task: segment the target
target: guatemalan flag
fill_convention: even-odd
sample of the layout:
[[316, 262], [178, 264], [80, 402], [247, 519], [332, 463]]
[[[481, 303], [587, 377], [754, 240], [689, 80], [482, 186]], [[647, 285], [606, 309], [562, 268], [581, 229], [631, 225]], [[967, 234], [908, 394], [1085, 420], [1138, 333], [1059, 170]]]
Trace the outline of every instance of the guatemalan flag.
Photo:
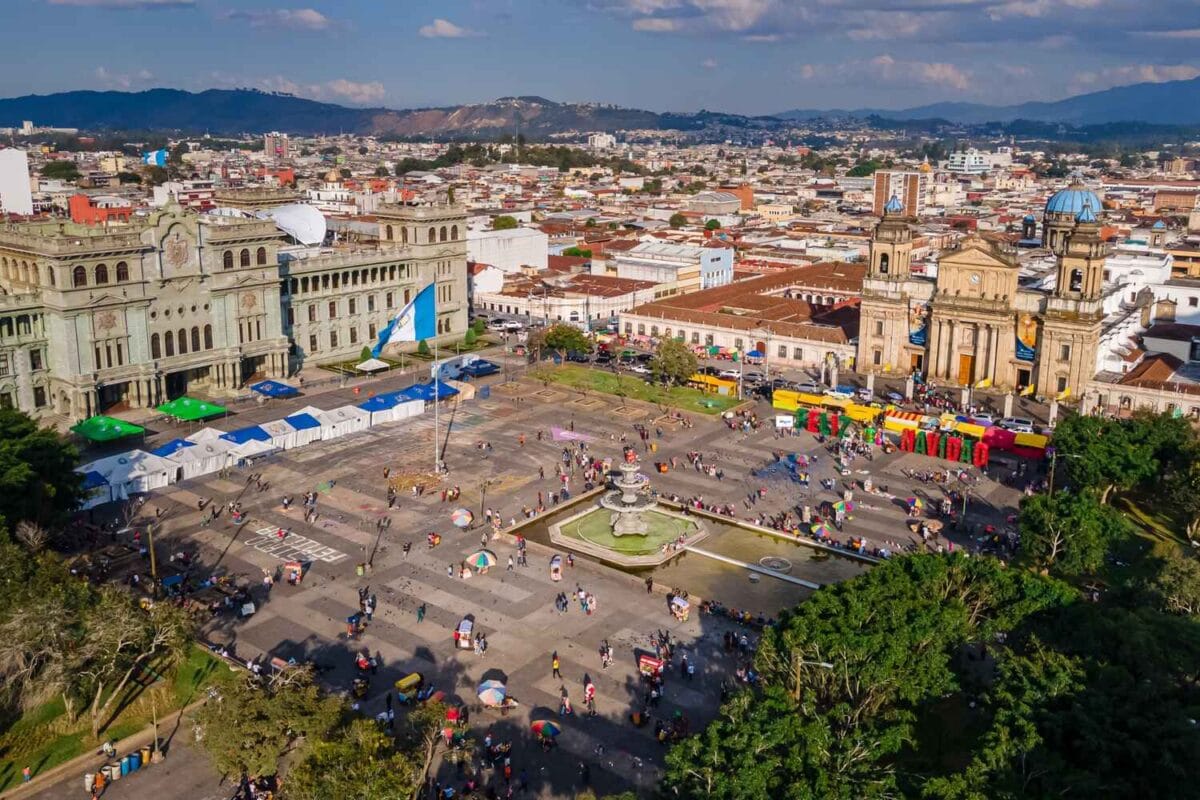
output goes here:
[[418, 293], [414, 299], [401, 309], [397, 317], [381, 330], [378, 341], [372, 351], [373, 357], [378, 357], [388, 344], [406, 342], [413, 342], [434, 337], [436, 332], [435, 286], [431, 284]]
[[161, 167], [166, 167], [169, 154], [167, 150], [163, 149], [143, 153], [143, 164], [146, 165]]

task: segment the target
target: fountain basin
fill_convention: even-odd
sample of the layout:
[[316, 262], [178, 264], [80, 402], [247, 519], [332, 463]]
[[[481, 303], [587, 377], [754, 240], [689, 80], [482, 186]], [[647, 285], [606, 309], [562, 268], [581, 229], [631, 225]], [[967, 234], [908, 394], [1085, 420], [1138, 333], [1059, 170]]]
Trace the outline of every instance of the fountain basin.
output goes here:
[[[707, 536], [708, 530], [704, 523], [697, 518], [658, 507], [635, 511], [615, 511], [608, 508], [594, 506], [548, 526], [551, 542], [590, 555], [607, 562], [628, 567], [646, 567], [659, 565], [681, 554], [684, 550], [672, 548], [671, 544], [683, 536], [685, 545], [695, 544]], [[636, 533], [630, 532], [621, 533], [614, 531], [622, 517], [636, 516], [639, 529]]]

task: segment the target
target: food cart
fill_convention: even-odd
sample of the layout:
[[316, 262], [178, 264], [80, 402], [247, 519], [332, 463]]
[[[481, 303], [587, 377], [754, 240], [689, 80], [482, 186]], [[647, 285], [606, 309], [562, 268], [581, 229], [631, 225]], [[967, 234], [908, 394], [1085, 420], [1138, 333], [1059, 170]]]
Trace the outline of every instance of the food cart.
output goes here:
[[286, 580], [289, 585], [297, 586], [301, 584], [304, 576], [304, 566], [302, 562], [298, 561], [292, 561], [284, 563], [283, 570]]
[[553, 582], [561, 581], [562, 577], [562, 557], [556, 554], [551, 558], [549, 564], [550, 576]]
[[677, 596], [672, 598], [671, 603], [671, 612], [673, 617], [678, 621], [685, 622], [688, 620], [690, 613], [690, 603], [682, 597]]
[[457, 633], [456, 642], [458, 648], [469, 650], [473, 649], [473, 637], [474, 621], [472, 617], [468, 616], [462, 619], [456, 629]]
[[663, 660], [647, 654], [640, 654], [638, 658], [638, 667], [641, 674], [646, 678], [650, 678], [661, 674], [663, 670], [664, 664]]

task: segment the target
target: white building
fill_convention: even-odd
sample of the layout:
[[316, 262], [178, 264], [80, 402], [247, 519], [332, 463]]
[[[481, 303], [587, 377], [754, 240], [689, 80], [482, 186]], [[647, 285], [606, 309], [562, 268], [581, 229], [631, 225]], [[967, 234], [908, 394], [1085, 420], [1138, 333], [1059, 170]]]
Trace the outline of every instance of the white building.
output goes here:
[[616, 137], [611, 134], [600, 132], [589, 134], [587, 141], [588, 147], [594, 150], [614, 149], [617, 144]]
[[33, 214], [33, 204], [27, 155], [25, 151], [13, 148], [0, 150], [0, 211], [11, 214], [29, 215]]
[[672, 284], [679, 293], [722, 286], [731, 283], [733, 278], [733, 250], [729, 248], [698, 247], [660, 242], [643, 242], [626, 252], [617, 254], [614, 259], [618, 277], [631, 280], [648, 281], [658, 284]]
[[974, 148], [968, 150], [951, 153], [946, 165], [946, 169], [951, 172], [965, 174], [982, 174], [988, 172], [992, 165], [988, 155]]
[[504, 230], [467, 230], [468, 259], [475, 262], [490, 264], [506, 272], [518, 272], [527, 267], [543, 270], [548, 267], [549, 237], [544, 232], [531, 228], [519, 228]]

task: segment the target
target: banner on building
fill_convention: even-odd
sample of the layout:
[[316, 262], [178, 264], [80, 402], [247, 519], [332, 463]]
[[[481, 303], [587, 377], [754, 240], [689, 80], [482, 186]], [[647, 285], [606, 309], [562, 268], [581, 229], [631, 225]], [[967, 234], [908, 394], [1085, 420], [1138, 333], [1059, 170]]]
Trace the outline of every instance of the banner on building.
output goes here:
[[1037, 322], [1031, 315], [1025, 314], [1019, 317], [1016, 334], [1016, 359], [1023, 361], [1030, 362], [1035, 361], [1037, 336]]
[[928, 344], [928, 329], [930, 313], [929, 304], [914, 301], [909, 304], [909, 330], [908, 339], [910, 344], [923, 347]]

